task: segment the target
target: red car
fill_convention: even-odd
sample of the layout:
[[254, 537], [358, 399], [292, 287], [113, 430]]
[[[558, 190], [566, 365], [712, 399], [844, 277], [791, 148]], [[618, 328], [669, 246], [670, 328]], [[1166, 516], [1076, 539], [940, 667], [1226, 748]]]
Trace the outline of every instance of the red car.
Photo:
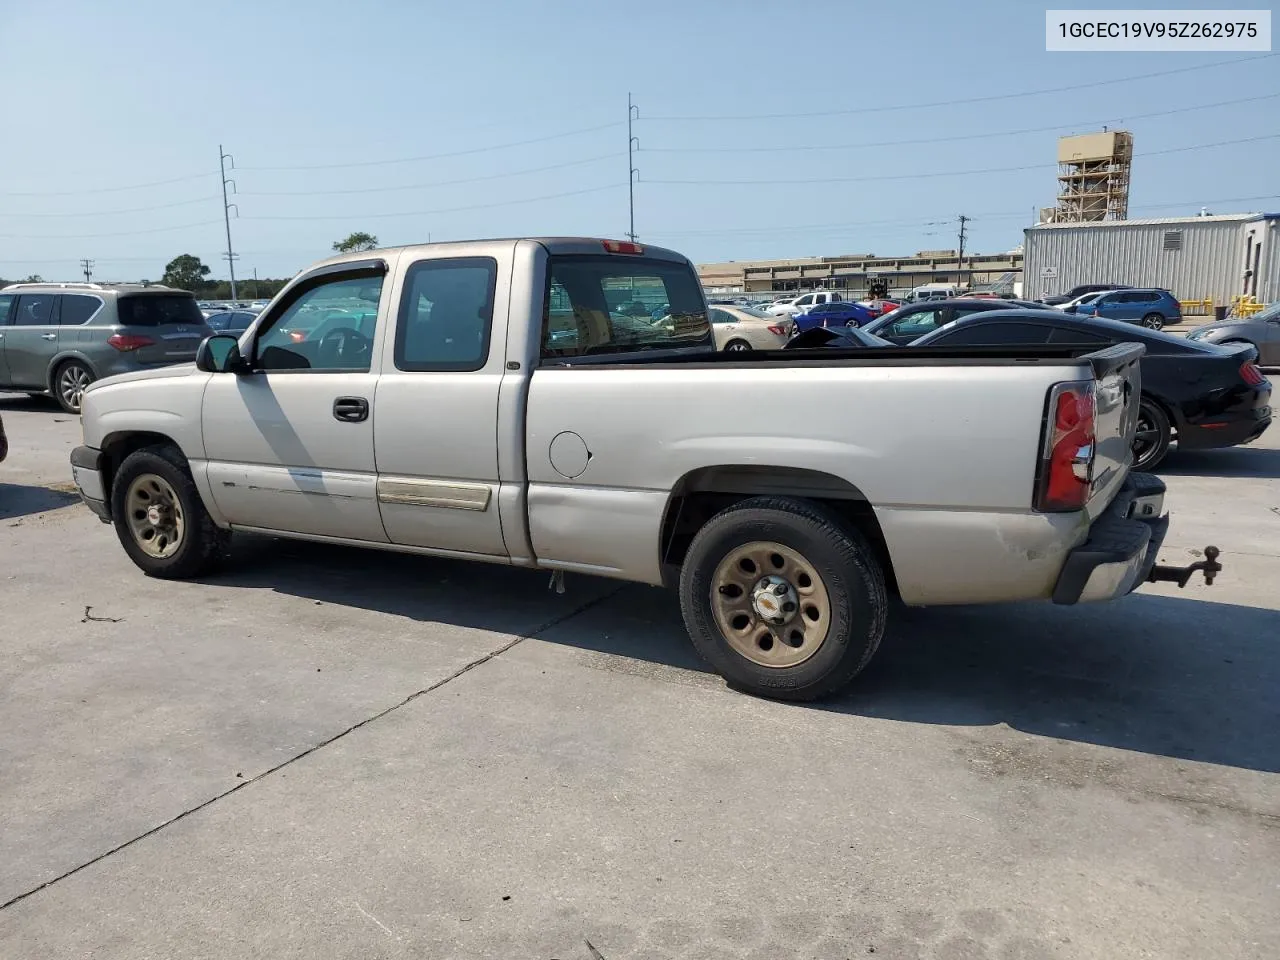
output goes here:
[[899, 302], [887, 299], [874, 299], [861, 304], [872, 312], [874, 319], [897, 308], [903, 304]]

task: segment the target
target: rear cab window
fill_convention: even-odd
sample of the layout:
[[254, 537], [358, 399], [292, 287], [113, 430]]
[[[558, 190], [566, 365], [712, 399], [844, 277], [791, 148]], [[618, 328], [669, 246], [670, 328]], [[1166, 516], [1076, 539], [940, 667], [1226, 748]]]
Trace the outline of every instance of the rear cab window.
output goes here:
[[550, 263], [545, 303], [541, 356], [550, 359], [653, 350], [715, 349], [708, 313], [697, 277], [686, 263], [613, 255], [552, 255]]
[[204, 325], [204, 319], [194, 297], [174, 294], [140, 294], [118, 297], [117, 310], [120, 323], [127, 326], [153, 327], [171, 324]]

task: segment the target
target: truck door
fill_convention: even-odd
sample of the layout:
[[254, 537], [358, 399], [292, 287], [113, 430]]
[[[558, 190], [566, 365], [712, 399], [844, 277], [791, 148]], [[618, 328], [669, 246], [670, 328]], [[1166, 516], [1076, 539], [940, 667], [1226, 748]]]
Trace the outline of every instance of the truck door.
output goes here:
[[246, 347], [249, 371], [211, 375], [203, 398], [202, 421], [209, 485], [217, 507], [233, 525], [361, 541], [386, 542], [375, 495], [374, 400], [381, 344], [391, 307], [384, 261], [372, 260], [325, 266], [296, 284], [259, 327]]
[[485, 245], [483, 256], [427, 255], [406, 264], [398, 292], [395, 331], [385, 346], [374, 421], [378, 502], [387, 536], [394, 543], [487, 557], [508, 557], [499, 511], [498, 406], [506, 360], [503, 336], [494, 334], [506, 328], [514, 245], [495, 258], [492, 245]]

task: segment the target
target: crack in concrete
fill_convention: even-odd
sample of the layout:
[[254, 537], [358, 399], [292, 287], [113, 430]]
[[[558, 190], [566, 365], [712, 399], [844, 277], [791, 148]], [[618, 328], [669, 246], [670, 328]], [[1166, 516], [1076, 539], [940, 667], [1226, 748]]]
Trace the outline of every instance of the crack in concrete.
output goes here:
[[486, 654], [471, 661], [439, 680], [407, 696], [400, 701], [350, 726], [264, 771], [204, 800], [165, 821], [14, 897], [0, 905], [0, 912], [23, 900], [104, 860], [264, 778], [269, 776], [370, 724], [435, 691], [473, 670], [500, 656], [522, 642], [576, 617], [615, 596], [625, 588], [624, 584], [522, 634]]

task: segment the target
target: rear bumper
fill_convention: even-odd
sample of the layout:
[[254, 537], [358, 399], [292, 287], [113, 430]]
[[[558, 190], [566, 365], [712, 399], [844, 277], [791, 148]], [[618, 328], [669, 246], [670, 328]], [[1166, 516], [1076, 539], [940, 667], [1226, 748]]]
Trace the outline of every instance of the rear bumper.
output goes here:
[[1168, 516], [1162, 514], [1165, 489], [1163, 481], [1153, 475], [1137, 473], [1129, 475], [1120, 491], [1104, 513], [1097, 518], [1089, 529], [1088, 539], [1069, 553], [1052, 594], [1053, 603], [1066, 604], [1111, 600], [1128, 594], [1149, 578], [1168, 528]]
[[1178, 427], [1178, 448], [1182, 450], [1205, 449], [1227, 447], [1250, 442], [1257, 439], [1270, 425], [1272, 418], [1272, 409], [1269, 404], [1271, 392], [1269, 383], [1264, 387], [1256, 387], [1251, 407], [1216, 416], [1206, 416], [1193, 422], [1184, 423]]
[[109, 523], [111, 519], [109, 505], [106, 500], [102, 470], [103, 460], [101, 451], [87, 446], [78, 446], [72, 452], [70, 458], [73, 476], [82, 500], [104, 523]]

